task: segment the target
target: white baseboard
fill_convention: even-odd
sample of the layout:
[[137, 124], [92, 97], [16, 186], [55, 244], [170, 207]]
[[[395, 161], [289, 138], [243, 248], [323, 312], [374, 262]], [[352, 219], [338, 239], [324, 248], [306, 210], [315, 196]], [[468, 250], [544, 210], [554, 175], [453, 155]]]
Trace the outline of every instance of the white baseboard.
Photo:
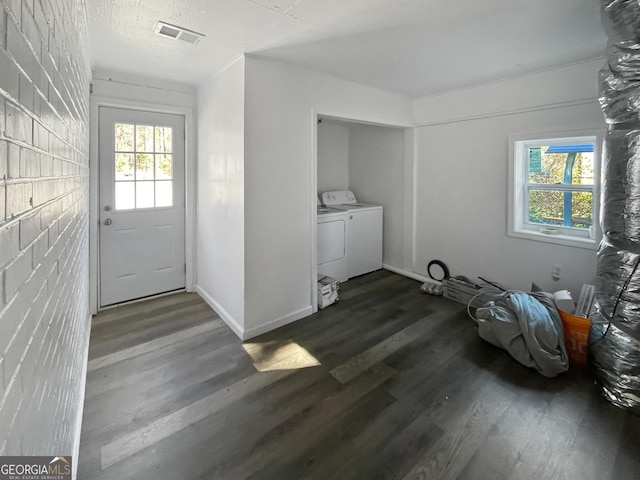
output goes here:
[[79, 405], [76, 421], [76, 428], [72, 456], [73, 461], [72, 464], [72, 479], [76, 480], [79, 461], [79, 455], [83, 417], [86, 389], [88, 365], [88, 358], [92, 320], [92, 314], [90, 314], [88, 318], [88, 327], [86, 333], [86, 337], [82, 354], [83, 364], [80, 378], [81, 382], [81, 389]]
[[210, 294], [203, 290], [200, 286], [196, 285], [195, 290], [203, 299], [222, 319], [241, 340], [247, 340], [263, 334], [313, 314], [313, 310], [312, 306], [308, 306], [296, 311], [258, 326], [246, 330], [238, 324], [225, 309], [214, 300]]
[[205, 291], [197, 284], [195, 287], [195, 292], [214, 310], [229, 327], [241, 340], [244, 340], [245, 331], [243, 327], [217, 302], [212, 297], [212, 296]]
[[312, 314], [313, 310], [312, 306], [308, 306], [304, 308], [268, 322], [260, 326], [245, 330], [243, 340], [247, 340], [263, 334], [306, 317]]
[[387, 264], [383, 264], [383, 269], [387, 270], [392, 272], [421, 282], [425, 282], [428, 280], [425, 276], [412, 272], [392, 266]]

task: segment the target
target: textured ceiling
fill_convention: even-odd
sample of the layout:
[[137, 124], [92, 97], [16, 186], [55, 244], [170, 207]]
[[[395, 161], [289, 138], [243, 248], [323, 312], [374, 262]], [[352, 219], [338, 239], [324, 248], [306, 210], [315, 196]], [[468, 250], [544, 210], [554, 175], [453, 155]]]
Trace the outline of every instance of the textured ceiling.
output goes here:
[[[467, 86], [600, 56], [604, 51], [606, 39], [600, 23], [599, 0], [236, 0], [88, 0], [92, 67], [97, 70], [127, 73], [191, 84], [196, 84], [219, 72], [244, 52], [267, 56], [347, 79], [415, 97]], [[160, 19], [207, 35], [198, 46], [155, 36], [153, 30]]]

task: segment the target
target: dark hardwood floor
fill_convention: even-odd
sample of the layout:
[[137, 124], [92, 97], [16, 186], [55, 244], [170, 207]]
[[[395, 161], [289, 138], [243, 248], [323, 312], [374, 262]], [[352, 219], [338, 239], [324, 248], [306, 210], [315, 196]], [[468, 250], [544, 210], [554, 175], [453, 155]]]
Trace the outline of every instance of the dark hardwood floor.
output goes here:
[[507, 353], [480, 340], [462, 305], [420, 293], [418, 283], [382, 270], [341, 284], [341, 301], [313, 316], [243, 344], [196, 294], [177, 294], [102, 312], [94, 319], [91, 336], [90, 358], [78, 472], [78, 479], [322, 479], [501, 479], [640, 480], [640, 418], [610, 405], [599, 394], [590, 371], [575, 370], [550, 380], [516, 363]]

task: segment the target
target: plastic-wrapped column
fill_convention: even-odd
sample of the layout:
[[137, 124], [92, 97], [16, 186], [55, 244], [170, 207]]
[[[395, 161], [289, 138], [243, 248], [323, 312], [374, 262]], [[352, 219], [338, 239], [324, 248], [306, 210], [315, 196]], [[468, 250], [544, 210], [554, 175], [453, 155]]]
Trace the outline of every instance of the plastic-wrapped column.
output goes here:
[[600, 104], [609, 127], [604, 147], [601, 224], [603, 231], [603, 239], [598, 254], [597, 279], [593, 325], [590, 341], [592, 354], [601, 387], [606, 398], [614, 404], [640, 414], [640, 107], [640, 0], [601, 0], [603, 24], [608, 35], [607, 64], [600, 72]]

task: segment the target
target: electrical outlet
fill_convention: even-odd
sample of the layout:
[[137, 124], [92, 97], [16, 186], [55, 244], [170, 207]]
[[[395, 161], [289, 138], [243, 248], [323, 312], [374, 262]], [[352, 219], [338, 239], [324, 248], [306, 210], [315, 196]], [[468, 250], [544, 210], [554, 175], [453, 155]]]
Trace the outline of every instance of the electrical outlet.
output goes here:
[[552, 267], [551, 273], [551, 277], [556, 280], [559, 280], [561, 276], [561, 266], [558, 264], [553, 264]]

